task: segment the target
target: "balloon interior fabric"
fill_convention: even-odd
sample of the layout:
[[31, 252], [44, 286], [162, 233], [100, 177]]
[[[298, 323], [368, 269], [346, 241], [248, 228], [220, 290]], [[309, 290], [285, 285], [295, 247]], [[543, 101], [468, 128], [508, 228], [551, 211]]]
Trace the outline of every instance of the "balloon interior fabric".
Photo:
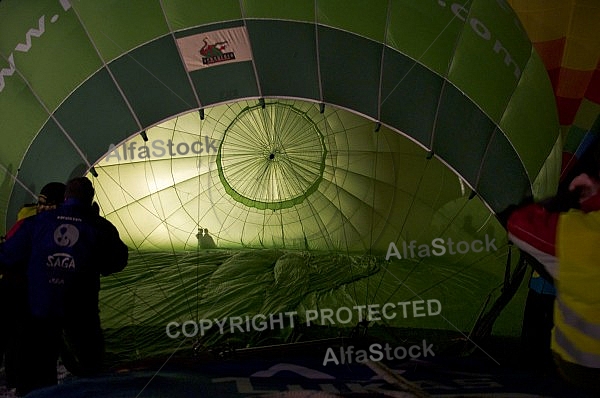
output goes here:
[[567, 163], [577, 152], [585, 135], [593, 126], [600, 114], [600, 38], [593, 27], [600, 16], [600, 3], [591, 1], [579, 0], [568, 2], [556, 0], [533, 3], [525, 0], [509, 0], [510, 5], [514, 8], [528, 33], [536, 50], [540, 55], [548, 72], [555, 94], [561, 131], [565, 141], [564, 153], [564, 162]]
[[[20, 206], [33, 200], [44, 183], [90, 173], [102, 213], [116, 225], [132, 252], [126, 271], [103, 279], [101, 310], [109, 350], [115, 363], [171, 353], [178, 348], [202, 352], [219, 347], [251, 347], [346, 335], [367, 324], [382, 339], [423, 338], [427, 330], [435, 348], [467, 335], [483, 310], [501, 291], [511, 253], [495, 213], [530, 196], [549, 196], [557, 186], [562, 146], [553, 92], [546, 70], [514, 13], [503, 1], [475, 0], [463, 5], [448, 2], [327, 0], [283, 2], [277, 0], [163, 1], [2, 1], [0, 5], [0, 132], [10, 144], [0, 147], [0, 207], [2, 224], [10, 227]], [[519, 334], [521, 306], [507, 307], [494, 332], [514, 336]]]

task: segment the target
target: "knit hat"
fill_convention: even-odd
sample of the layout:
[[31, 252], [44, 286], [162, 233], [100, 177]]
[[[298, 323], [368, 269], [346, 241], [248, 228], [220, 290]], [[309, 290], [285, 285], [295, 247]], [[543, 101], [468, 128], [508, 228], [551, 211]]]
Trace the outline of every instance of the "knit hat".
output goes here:
[[50, 182], [43, 187], [38, 197], [38, 203], [42, 205], [47, 205], [49, 206], [61, 204], [64, 200], [65, 190], [66, 187], [65, 184], [58, 182]]

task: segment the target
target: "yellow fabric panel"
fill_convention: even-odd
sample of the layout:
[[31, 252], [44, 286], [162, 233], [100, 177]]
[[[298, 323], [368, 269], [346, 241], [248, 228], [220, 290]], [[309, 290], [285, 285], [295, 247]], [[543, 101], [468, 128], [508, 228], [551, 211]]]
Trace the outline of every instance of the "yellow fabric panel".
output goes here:
[[600, 19], [600, 3], [596, 0], [509, 0], [509, 3], [517, 13], [531, 40], [535, 43], [555, 40], [566, 37], [566, 42], [561, 65], [565, 68], [580, 70], [595, 70], [600, 54], [600, 36], [597, 31], [597, 24]]
[[559, 39], [565, 36], [568, 30], [570, 19], [570, 11], [572, 7], [572, 2], [563, 0], [509, 0], [509, 3], [517, 13], [532, 42], [539, 42]]
[[600, 18], [600, 2], [587, 0], [583, 1], [580, 0], [575, 2], [576, 3], [572, 11], [572, 20], [571, 22], [563, 60], [563, 67], [581, 70], [594, 70], [597, 66], [600, 53], [600, 35], [598, 34], [597, 25]]

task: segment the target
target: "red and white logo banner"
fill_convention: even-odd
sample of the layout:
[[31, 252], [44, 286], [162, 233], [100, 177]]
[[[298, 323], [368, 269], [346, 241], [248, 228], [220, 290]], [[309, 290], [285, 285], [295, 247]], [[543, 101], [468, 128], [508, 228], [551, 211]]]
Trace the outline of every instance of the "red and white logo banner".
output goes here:
[[187, 71], [193, 71], [226, 63], [247, 61], [252, 59], [252, 55], [247, 31], [245, 27], [237, 27], [233, 28], [201, 33], [177, 39], [177, 44], [181, 52]]

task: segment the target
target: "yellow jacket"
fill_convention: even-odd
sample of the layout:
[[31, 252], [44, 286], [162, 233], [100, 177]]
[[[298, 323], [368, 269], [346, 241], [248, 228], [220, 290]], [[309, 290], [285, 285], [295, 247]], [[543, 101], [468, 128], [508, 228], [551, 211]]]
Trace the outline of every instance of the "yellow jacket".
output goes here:
[[600, 368], [600, 211], [585, 213], [578, 211], [571, 211], [561, 215], [558, 221], [556, 241], [556, 254], [559, 260], [557, 284], [558, 295], [554, 311], [554, 318], [555, 326], [552, 333], [552, 350], [560, 356], [563, 360], [591, 368]]

